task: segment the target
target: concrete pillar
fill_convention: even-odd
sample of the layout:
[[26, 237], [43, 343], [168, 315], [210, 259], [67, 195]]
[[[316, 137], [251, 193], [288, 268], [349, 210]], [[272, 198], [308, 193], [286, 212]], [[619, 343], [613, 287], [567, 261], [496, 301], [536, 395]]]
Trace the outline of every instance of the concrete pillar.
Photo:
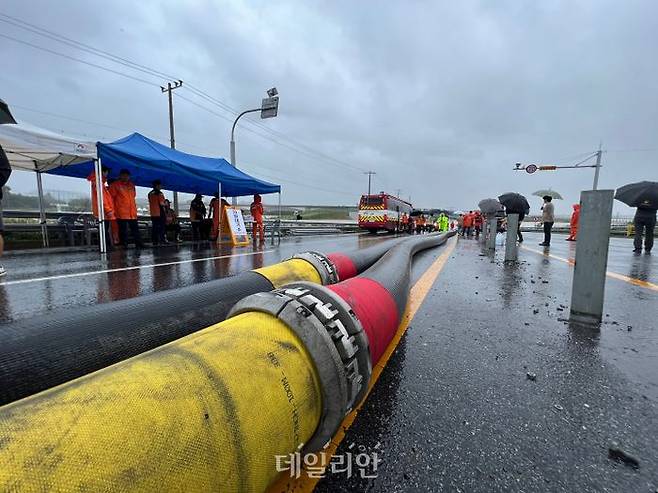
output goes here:
[[581, 208], [573, 278], [570, 317], [571, 321], [578, 323], [593, 324], [599, 323], [602, 319], [609, 241], [614, 190], [581, 191]]
[[507, 231], [505, 251], [505, 261], [516, 261], [518, 252], [516, 241], [517, 239], [517, 234], [519, 226], [519, 214], [507, 214]]
[[490, 249], [495, 250], [495, 245], [497, 229], [497, 219], [495, 216], [488, 219], [488, 228], [487, 247]]

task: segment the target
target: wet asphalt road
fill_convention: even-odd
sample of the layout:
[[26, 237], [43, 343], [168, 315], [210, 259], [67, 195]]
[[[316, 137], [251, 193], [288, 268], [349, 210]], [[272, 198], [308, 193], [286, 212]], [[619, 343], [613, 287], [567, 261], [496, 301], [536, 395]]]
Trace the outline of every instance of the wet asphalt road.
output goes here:
[[[658, 486], [658, 452], [655, 445], [658, 434], [658, 328], [658, 292], [608, 278], [604, 322], [600, 332], [572, 328], [560, 318], [567, 318], [572, 268], [566, 263], [521, 249], [519, 265], [503, 265], [500, 252], [494, 257], [483, 255], [478, 243], [461, 239], [337, 452], [376, 451], [382, 460], [374, 480], [337, 474], [320, 481], [316, 491], [655, 491]], [[3, 261], [10, 273], [0, 285], [0, 321], [44, 312], [131, 297], [226, 276], [279, 261], [299, 251], [314, 249], [328, 253], [368, 246], [384, 238], [354, 236], [299, 238], [282, 242], [279, 247], [228, 249], [178, 247], [113, 253], [103, 264], [93, 252], [46, 255], [8, 255]], [[657, 283], [658, 256], [633, 256], [628, 239], [612, 239], [608, 270]], [[614, 441], [641, 462], [638, 470], [608, 459], [608, 447]], [[416, 281], [441, 252], [441, 248], [416, 255], [412, 279]], [[573, 246], [557, 235], [550, 253], [562, 257], [573, 257]], [[526, 246], [538, 250], [539, 236], [527, 234]], [[527, 378], [527, 373], [537, 374], [534, 381]], [[140, 268], [108, 272], [98, 270]]]
[[[606, 285], [605, 321], [599, 332], [570, 327], [567, 321], [572, 268], [566, 263], [522, 249], [519, 265], [504, 265], [500, 251], [496, 257], [485, 256], [474, 240], [461, 240], [457, 246], [336, 453], [377, 452], [381, 460], [375, 479], [362, 479], [356, 469], [350, 479], [345, 473], [330, 475], [320, 482], [315, 491], [477, 491], [601, 491], [656, 492], [658, 487], [658, 385], [658, 292], [609, 278]], [[628, 256], [629, 240], [612, 240], [610, 269], [625, 274], [636, 272], [655, 280], [656, 258]], [[609, 458], [607, 450], [613, 442], [639, 460], [639, 470]], [[414, 265], [415, 279], [440, 252], [425, 252]], [[557, 235], [551, 253], [562, 256], [571, 246]], [[537, 235], [527, 234], [526, 244], [532, 248], [540, 241]]]
[[190, 285], [228, 276], [275, 263], [302, 251], [315, 250], [325, 253], [348, 251], [369, 246], [377, 242], [392, 239], [392, 235], [352, 235], [300, 237], [282, 240], [279, 246], [272, 246], [269, 242], [260, 247], [218, 247], [211, 243], [174, 245], [150, 249], [111, 252], [103, 262], [96, 251], [60, 253], [7, 253], [2, 262], [9, 273], [0, 281], [0, 323], [46, 312], [140, 296], [152, 292]]

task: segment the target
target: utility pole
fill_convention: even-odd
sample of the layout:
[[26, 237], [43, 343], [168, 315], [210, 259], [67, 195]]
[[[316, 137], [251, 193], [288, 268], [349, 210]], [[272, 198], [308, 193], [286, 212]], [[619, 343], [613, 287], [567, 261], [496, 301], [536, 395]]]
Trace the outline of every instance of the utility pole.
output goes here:
[[593, 186], [593, 190], [597, 190], [598, 186], [600, 167], [601, 169], [602, 147], [602, 143], [600, 143], [599, 148], [599, 149], [596, 154], [596, 159], [595, 172]]
[[368, 175], [368, 195], [372, 194], [371, 193], [371, 179], [373, 175], [376, 175], [376, 172], [372, 171], [366, 171], [368, 172], [364, 172], [364, 174]]
[[[181, 80], [172, 82], [168, 82], [166, 88], [161, 85], [161, 93], [168, 93], [169, 124], [170, 130], [170, 148], [175, 149], [174, 117], [173, 112], [173, 102], [172, 91], [182, 86], [184, 82]], [[174, 209], [177, 216], [179, 212], [178, 193], [174, 191], [173, 199], [174, 197]]]
[[401, 194], [401, 192], [402, 190], [398, 188], [397, 190], [396, 188], [396, 197], [400, 198]]

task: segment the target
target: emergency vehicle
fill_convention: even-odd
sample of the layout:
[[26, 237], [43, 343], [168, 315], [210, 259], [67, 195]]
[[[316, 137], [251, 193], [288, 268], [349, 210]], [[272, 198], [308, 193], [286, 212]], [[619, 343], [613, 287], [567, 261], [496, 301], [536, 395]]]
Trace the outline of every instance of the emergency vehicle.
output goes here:
[[375, 195], [362, 195], [359, 204], [359, 211], [358, 220], [359, 228], [367, 230], [374, 233], [380, 230], [393, 231], [399, 230], [399, 223], [403, 213], [410, 214], [413, 209], [411, 204], [399, 198], [383, 192]]

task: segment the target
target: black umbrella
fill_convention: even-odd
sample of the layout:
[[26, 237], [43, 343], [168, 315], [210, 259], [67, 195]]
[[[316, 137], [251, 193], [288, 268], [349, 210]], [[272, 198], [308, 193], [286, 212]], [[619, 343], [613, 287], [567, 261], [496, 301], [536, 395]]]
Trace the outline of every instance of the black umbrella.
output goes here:
[[624, 203], [632, 207], [638, 207], [650, 209], [658, 209], [658, 182], [646, 181], [641, 181], [643, 182], [631, 183], [619, 188], [616, 192], [615, 199], [619, 200]]
[[0, 124], [16, 124], [17, 122], [11, 114], [8, 105], [0, 98]]
[[502, 204], [496, 199], [490, 198], [481, 200], [478, 204], [478, 206], [483, 214], [494, 214], [502, 209]]
[[530, 206], [527, 200], [523, 195], [516, 193], [511, 192], [500, 195], [498, 198], [500, 202], [506, 209], [507, 213], [524, 214], [529, 214]]

